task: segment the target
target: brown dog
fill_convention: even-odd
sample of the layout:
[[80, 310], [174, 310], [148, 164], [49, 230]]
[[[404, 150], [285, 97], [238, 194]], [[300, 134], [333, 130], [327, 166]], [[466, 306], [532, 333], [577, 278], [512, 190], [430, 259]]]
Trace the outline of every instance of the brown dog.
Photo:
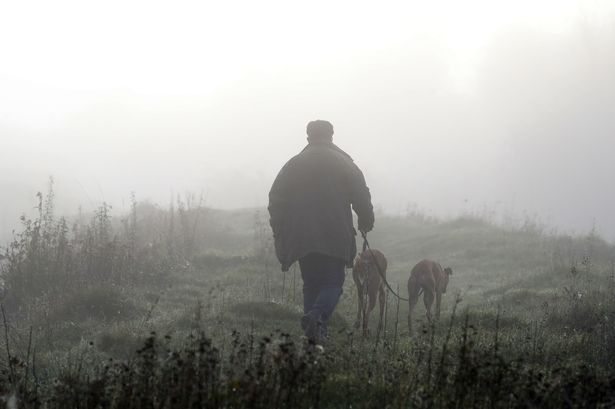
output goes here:
[[429, 321], [432, 322], [431, 308], [435, 296], [436, 302], [436, 318], [439, 320], [442, 294], [446, 293], [447, 286], [449, 282], [449, 278], [453, 270], [449, 267], [443, 269], [439, 263], [429, 260], [422, 260], [412, 268], [408, 283], [409, 304], [408, 321], [409, 332], [412, 332], [411, 320], [412, 312], [423, 289], [423, 298], [426, 309], [426, 314]]
[[[380, 319], [378, 327], [379, 332], [382, 327], [384, 309], [386, 298], [385, 283], [382, 276], [386, 277], [387, 261], [384, 255], [378, 250], [365, 250], [356, 257], [353, 268], [353, 278], [357, 287], [358, 301], [358, 307], [357, 318], [354, 327], [359, 328], [362, 322], [363, 335], [369, 334], [368, 325], [368, 316], [374, 308], [378, 296], [380, 307]], [[367, 300], [367, 305], [364, 304]]]

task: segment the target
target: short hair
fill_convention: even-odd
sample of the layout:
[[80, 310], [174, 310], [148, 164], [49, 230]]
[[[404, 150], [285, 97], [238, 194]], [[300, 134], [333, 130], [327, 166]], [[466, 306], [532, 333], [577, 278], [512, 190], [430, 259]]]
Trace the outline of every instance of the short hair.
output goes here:
[[306, 132], [309, 137], [313, 137], [320, 138], [318, 137], [328, 138], [332, 137], [334, 133], [333, 125], [329, 122], [324, 120], [316, 120], [310, 121], [307, 125]]

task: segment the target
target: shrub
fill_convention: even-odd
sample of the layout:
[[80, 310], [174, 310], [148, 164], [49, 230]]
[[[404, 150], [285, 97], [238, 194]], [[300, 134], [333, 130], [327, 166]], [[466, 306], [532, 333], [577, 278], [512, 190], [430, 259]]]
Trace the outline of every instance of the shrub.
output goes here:
[[137, 231], [136, 203], [133, 203], [133, 213], [123, 232], [113, 228], [110, 212], [111, 207], [104, 203], [96, 210], [87, 224], [81, 222], [80, 217], [69, 231], [67, 219], [54, 217], [54, 203], [53, 184], [51, 180], [47, 195], [38, 194], [37, 216], [33, 219], [21, 216], [22, 231], [14, 235], [14, 239], [6, 248], [3, 255], [4, 261], [0, 266], [0, 276], [3, 282], [4, 304], [11, 309], [35, 308], [36, 304], [49, 304], [49, 300], [56, 300], [58, 295], [81, 294], [80, 297], [97, 296], [96, 289], [137, 283], [164, 283], [169, 273], [175, 266], [162, 246], [155, 243], [143, 243], [138, 240]]

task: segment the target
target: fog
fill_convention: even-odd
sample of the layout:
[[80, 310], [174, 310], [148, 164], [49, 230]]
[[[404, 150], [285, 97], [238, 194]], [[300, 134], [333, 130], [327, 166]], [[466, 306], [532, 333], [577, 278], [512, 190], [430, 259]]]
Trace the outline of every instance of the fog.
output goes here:
[[65, 1], [45, 3], [15, 2], [0, 7], [0, 235], [4, 239], [21, 214], [35, 206], [35, 191], [44, 189], [48, 176], [54, 175], [61, 212], [72, 213], [81, 205], [87, 210], [106, 200], [117, 210], [127, 209], [131, 190], [140, 199], [166, 204], [174, 193], [203, 192], [207, 206], [227, 208], [266, 206], [268, 190], [279, 168], [306, 144], [305, 125], [315, 118], [330, 120], [335, 128], [334, 142], [349, 153], [364, 172], [376, 205], [387, 213], [403, 213], [412, 208], [445, 218], [469, 213], [522, 223], [527, 217], [563, 231], [586, 232], [594, 226], [609, 240], [615, 239], [615, 191], [612, 180], [615, 170], [615, 5], [607, 1], [429, 2], [378, 2], [311, 2], [300, 5], [275, 1], [195, 3], [106, 2], [99, 5]]

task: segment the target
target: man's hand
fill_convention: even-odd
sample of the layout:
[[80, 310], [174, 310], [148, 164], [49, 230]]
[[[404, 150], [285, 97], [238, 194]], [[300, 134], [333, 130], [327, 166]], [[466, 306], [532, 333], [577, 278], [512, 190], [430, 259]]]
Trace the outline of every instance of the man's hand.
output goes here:
[[373, 230], [373, 220], [372, 218], [371, 223], [365, 223], [363, 220], [359, 219], [358, 228], [359, 231], [363, 234], [365, 234]]

